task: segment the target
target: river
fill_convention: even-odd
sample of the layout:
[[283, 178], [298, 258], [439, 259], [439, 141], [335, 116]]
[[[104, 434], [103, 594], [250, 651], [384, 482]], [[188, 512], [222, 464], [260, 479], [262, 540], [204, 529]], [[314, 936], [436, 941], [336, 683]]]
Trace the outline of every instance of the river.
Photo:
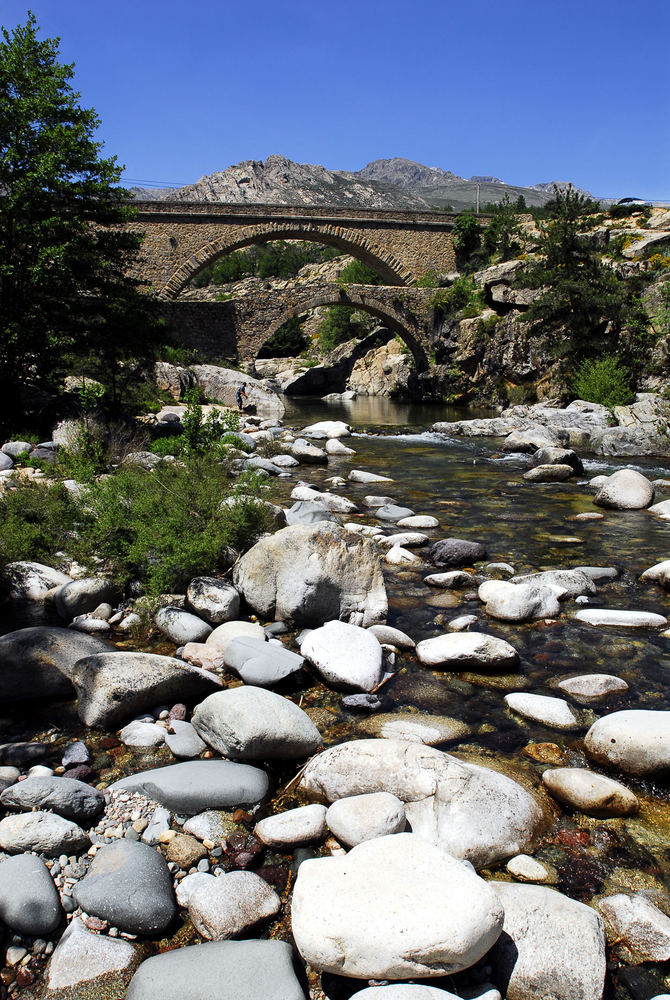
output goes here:
[[[600, 521], [574, 522], [574, 514], [595, 511], [587, 478], [626, 465], [636, 467], [651, 479], [670, 478], [670, 461], [585, 459], [586, 476], [556, 485], [523, 482], [528, 457], [500, 453], [496, 439], [449, 439], [426, 430], [433, 422], [464, 417], [446, 406], [430, 406], [370, 397], [327, 405], [322, 400], [289, 399], [284, 423], [299, 428], [318, 419], [343, 419], [352, 425], [354, 457], [331, 457], [328, 466], [301, 466], [296, 475], [276, 482], [275, 498], [286, 505], [298, 478], [324, 489], [328, 478], [358, 468], [391, 477], [392, 482], [368, 485], [347, 482], [340, 492], [359, 504], [367, 493], [382, 493], [417, 513], [436, 516], [440, 527], [427, 532], [434, 539], [452, 536], [484, 543], [489, 561], [510, 563], [518, 573], [583, 565], [617, 567], [617, 580], [599, 585], [590, 606], [654, 611], [670, 617], [670, 596], [656, 585], [642, 586], [636, 579], [643, 570], [667, 557], [670, 525], [647, 511], [607, 511]], [[587, 766], [582, 737], [598, 716], [625, 708], [669, 709], [670, 638], [648, 629], [594, 628], [571, 619], [576, 604], [568, 600], [558, 621], [516, 625], [487, 618], [474, 590], [433, 590], [422, 581], [434, 569], [429, 562], [406, 567], [385, 567], [389, 604], [388, 622], [418, 641], [444, 632], [447, 621], [461, 614], [476, 614], [478, 630], [508, 640], [521, 654], [520, 668], [512, 675], [438, 672], [421, 667], [412, 655], [398, 655], [395, 676], [385, 685], [386, 711], [448, 716], [466, 723], [471, 734], [451, 749], [538, 786], [545, 766]], [[641, 800], [638, 816], [602, 820], [553, 806], [553, 821], [534, 856], [555, 872], [554, 887], [587, 903], [599, 894], [642, 888], [656, 904], [666, 905], [670, 865], [670, 795], [667, 786], [616, 774]], [[560, 697], [555, 683], [568, 676], [597, 672], [614, 674], [629, 683], [629, 691], [581, 710], [582, 729], [567, 732], [524, 720], [504, 707], [504, 693], [519, 690]], [[367, 734], [372, 718], [340, 707], [340, 695], [307, 677], [292, 691], [316, 721], [327, 745]], [[0, 729], [10, 738], [54, 738], [59, 744], [75, 736], [91, 740], [78, 723], [71, 703], [52, 704], [0, 719]], [[643, 1000], [668, 988], [667, 967], [661, 964], [628, 965], [613, 962], [609, 996]], [[122, 747], [111, 753], [100, 744], [93, 762], [105, 784], [124, 773], [172, 761], [168, 751], [128, 752]], [[374, 512], [362, 506], [350, 519], [375, 525]], [[301, 803], [293, 794], [282, 796], [282, 808]], [[162, 643], [149, 648], [171, 653], [175, 647]], [[280, 784], [292, 776], [291, 769], [277, 774]], [[493, 877], [509, 878], [502, 864]], [[286, 864], [286, 859], [270, 857], [266, 863]]]

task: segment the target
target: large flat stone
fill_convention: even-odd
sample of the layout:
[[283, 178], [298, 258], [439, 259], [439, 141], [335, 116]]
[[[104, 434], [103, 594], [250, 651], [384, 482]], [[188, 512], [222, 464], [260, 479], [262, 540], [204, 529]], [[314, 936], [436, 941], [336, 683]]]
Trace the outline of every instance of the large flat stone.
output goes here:
[[79, 718], [89, 727], [114, 728], [134, 715], [162, 704], [199, 699], [222, 687], [220, 680], [211, 674], [174, 658], [147, 653], [121, 651], [87, 656], [78, 661], [73, 671], [72, 678], [77, 690]]
[[243, 760], [290, 759], [303, 759], [313, 753], [322, 743], [321, 735], [307, 714], [289, 699], [259, 687], [245, 686], [218, 692], [208, 697], [197, 706], [192, 717], [192, 724], [202, 739], [224, 756]]
[[211, 1000], [281, 1000], [305, 1000], [306, 995], [294, 971], [292, 946], [287, 942], [275, 940], [247, 940], [206, 943], [202, 945], [181, 948], [152, 957], [141, 964], [130, 985], [125, 1000]]
[[265, 772], [253, 766], [228, 761], [204, 760], [184, 762], [135, 774], [114, 783], [111, 787], [141, 792], [153, 800], [180, 814], [191, 815], [214, 809], [223, 810], [247, 805], [255, 805], [266, 796], [270, 784]]
[[80, 658], [95, 654], [109, 652], [111, 647], [103, 640], [64, 628], [47, 626], [35, 626], [8, 633], [0, 638], [0, 702], [40, 698], [72, 697], [74, 690], [71, 677], [75, 665]]

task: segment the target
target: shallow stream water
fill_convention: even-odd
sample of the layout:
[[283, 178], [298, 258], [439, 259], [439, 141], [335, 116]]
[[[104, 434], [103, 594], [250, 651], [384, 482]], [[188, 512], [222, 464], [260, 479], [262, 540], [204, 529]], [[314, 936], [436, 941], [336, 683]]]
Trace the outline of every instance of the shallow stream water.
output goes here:
[[[487, 618], [474, 591], [434, 590], [422, 582], [434, 568], [428, 561], [401, 568], [385, 565], [389, 605], [388, 623], [408, 633], [416, 641], [443, 633], [448, 620], [471, 612], [479, 618], [475, 629], [507, 640], [519, 650], [522, 664], [514, 675], [459, 673], [426, 670], [409, 654], [398, 655], [395, 676], [383, 687], [387, 710], [447, 716], [468, 724], [470, 736], [446, 748], [507, 773], [533, 787], [544, 800], [551, 818], [535, 856], [555, 873], [554, 886], [587, 903], [598, 895], [630, 888], [647, 890], [655, 903], [670, 912], [670, 793], [667, 786], [616, 775], [638, 795], [642, 806], [638, 816], [603, 820], [559, 808], [541, 790], [540, 774], [548, 766], [584, 766], [583, 736], [598, 716], [624, 708], [669, 709], [670, 641], [657, 631], [619, 628], [597, 629], [574, 621], [575, 601], [566, 601], [559, 621], [516, 625]], [[574, 514], [596, 511], [587, 478], [626, 465], [638, 468], [651, 479], [670, 478], [670, 461], [585, 459], [586, 476], [559, 484], [526, 483], [527, 456], [501, 454], [498, 440], [447, 438], [426, 430], [433, 422], [488, 414], [456, 412], [446, 407], [399, 403], [381, 398], [362, 398], [349, 403], [325, 404], [320, 400], [289, 400], [284, 424], [298, 428], [319, 419], [343, 419], [352, 425], [355, 435], [345, 441], [358, 452], [354, 457], [331, 457], [328, 466], [301, 466], [292, 477], [275, 483], [275, 499], [288, 506], [291, 490], [300, 479], [325, 490], [327, 478], [358, 468], [391, 477], [392, 482], [365, 484], [348, 483], [338, 491], [361, 505], [349, 520], [375, 525], [374, 512], [361, 504], [365, 494], [384, 494], [418, 514], [435, 515], [440, 527], [426, 532], [432, 540], [452, 536], [484, 543], [489, 562], [509, 562], [518, 573], [583, 565], [617, 567], [617, 580], [599, 584], [590, 606], [654, 611], [670, 617], [670, 595], [655, 585], [641, 586], [637, 579], [642, 570], [670, 556], [670, 524], [645, 511], [605, 511], [602, 521], [574, 522]], [[629, 691], [581, 711], [582, 729], [569, 733], [525, 720], [504, 708], [504, 694], [520, 690], [560, 696], [555, 683], [568, 676], [596, 672], [615, 674], [628, 682]], [[308, 676], [285, 691], [311, 713], [327, 745], [375, 733], [375, 717], [342, 709], [339, 696]], [[92, 741], [79, 725], [72, 703], [50, 704], [10, 713], [0, 705], [0, 740], [50, 738], [59, 745], [75, 737]], [[667, 964], [625, 965], [612, 950], [606, 996], [644, 1000], [668, 989], [670, 968]], [[167, 750], [141, 754], [101, 742], [95, 749], [94, 764], [105, 784], [126, 773], [173, 761]], [[301, 803], [289, 783], [296, 769], [274, 771], [275, 785], [283, 809]], [[292, 867], [296, 859], [269, 855], [264, 864]], [[348, 997], [347, 984], [333, 984], [327, 996]], [[170, 643], [151, 643], [152, 651], [174, 652]], [[269, 933], [287, 936], [287, 922], [274, 926]], [[508, 878], [503, 864], [486, 877]], [[313, 997], [324, 996], [313, 983]]]

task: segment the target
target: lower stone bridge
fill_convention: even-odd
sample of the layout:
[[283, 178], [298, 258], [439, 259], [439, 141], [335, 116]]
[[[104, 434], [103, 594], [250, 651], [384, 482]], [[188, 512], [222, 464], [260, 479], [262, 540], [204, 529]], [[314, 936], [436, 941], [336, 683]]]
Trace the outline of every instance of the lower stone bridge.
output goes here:
[[400, 336], [412, 353], [418, 371], [425, 371], [430, 365], [435, 321], [433, 301], [435, 289], [391, 286], [347, 285], [329, 284], [298, 286], [284, 290], [269, 289], [255, 294], [218, 302], [188, 299], [160, 300], [156, 305], [175, 341], [180, 344], [198, 348], [207, 357], [245, 362], [254, 361], [263, 345], [290, 319], [317, 307], [334, 305], [347, 306], [369, 313]]

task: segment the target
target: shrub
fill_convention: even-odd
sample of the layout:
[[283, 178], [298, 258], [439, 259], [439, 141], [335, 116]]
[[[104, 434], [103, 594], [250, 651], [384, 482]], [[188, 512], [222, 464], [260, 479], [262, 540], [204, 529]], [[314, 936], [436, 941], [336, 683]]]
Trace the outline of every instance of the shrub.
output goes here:
[[0, 500], [0, 515], [4, 528], [0, 535], [0, 564], [21, 560], [36, 561], [53, 566], [58, 560], [55, 554], [68, 546], [77, 518], [76, 505], [70, 493], [60, 484], [53, 485], [25, 483], [7, 491]]
[[198, 389], [190, 389], [185, 392], [186, 410], [182, 418], [182, 426], [180, 454], [189, 455], [203, 454], [212, 451], [216, 452], [222, 443], [224, 436], [239, 429], [239, 415], [233, 411], [211, 410], [204, 420], [200, 398], [200, 393]]
[[375, 323], [374, 318], [351, 308], [353, 307], [336, 305], [326, 308], [324, 318], [319, 329], [319, 345], [322, 352], [326, 353], [343, 343], [353, 339], [361, 339], [371, 332]]
[[361, 260], [355, 259], [344, 267], [339, 276], [338, 282], [341, 284], [353, 283], [351, 284], [379, 285], [384, 283], [382, 278], [370, 267]]
[[601, 404], [610, 408], [619, 405], [624, 405], [633, 401], [634, 395], [630, 387], [631, 373], [614, 354], [597, 358], [586, 359], [581, 365], [575, 377], [572, 387], [576, 396], [587, 401]]
[[[140, 581], [145, 593], [181, 592], [193, 576], [212, 574], [228, 568], [228, 547], [245, 548], [269, 527], [270, 518], [261, 501], [264, 484], [257, 474], [244, 474], [232, 487], [227, 466], [208, 457], [195, 455], [185, 462], [162, 462], [149, 472], [131, 465], [93, 483], [78, 499], [80, 525], [77, 538], [69, 546], [76, 559], [89, 566], [96, 555], [104, 558], [106, 570], [124, 590], [131, 581]], [[223, 502], [230, 496], [239, 498], [231, 507]]]

